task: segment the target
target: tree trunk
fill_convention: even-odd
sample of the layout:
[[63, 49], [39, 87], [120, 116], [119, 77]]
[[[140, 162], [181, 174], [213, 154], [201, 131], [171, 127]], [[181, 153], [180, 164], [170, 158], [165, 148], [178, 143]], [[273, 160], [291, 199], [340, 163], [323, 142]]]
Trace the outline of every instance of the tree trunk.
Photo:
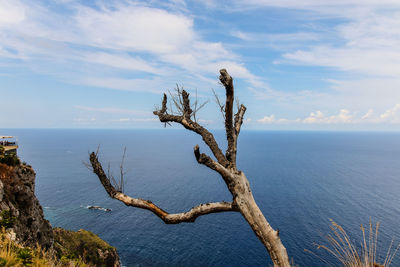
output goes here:
[[237, 206], [240, 212], [246, 220], [258, 238], [263, 244], [267, 250], [273, 262], [275, 267], [291, 267], [286, 249], [282, 243], [279, 236], [279, 232], [273, 229], [268, 222], [259, 208], [254, 199], [247, 179], [243, 172], [239, 172], [235, 177], [233, 186], [229, 186], [231, 192], [234, 198], [234, 202]]
[[[99, 178], [103, 186], [111, 197], [123, 202], [127, 205], [148, 210], [154, 213], [166, 223], [194, 222], [197, 217], [211, 213], [231, 211], [240, 212], [252, 229], [256, 235], [266, 248], [270, 256], [275, 267], [290, 267], [288, 256], [286, 250], [281, 241], [279, 235], [279, 231], [275, 231], [270, 225], [257, 205], [254, 199], [247, 179], [243, 172], [237, 170], [236, 160], [237, 146], [237, 142], [246, 109], [245, 105], [238, 105], [238, 112], [233, 116], [234, 89], [233, 84], [233, 79], [225, 69], [221, 69], [219, 78], [226, 90], [226, 104], [221, 106], [217, 96], [217, 100], [224, 115], [226, 134], [228, 145], [225, 155], [219, 147], [218, 144], [211, 133], [197, 122], [195, 114], [199, 109], [197, 109], [197, 99], [194, 106], [190, 104], [189, 94], [184, 90], [177, 88], [177, 96], [171, 98], [178, 109], [177, 113], [172, 110], [168, 113], [167, 102], [167, 95], [164, 94], [161, 108], [152, 112], [159, 117], [160, 121], [166, 124], [172, 122], [181, 124], [186, 129], [194, 132], [200, 135], [205, 143], [214, 155], [215, 160], [203, 153], [201, 153], [198, 144], [194, 148], [194, 154], [198, 163], [204, 165], [220, 174], [228, 187], [233, 197], [233, 201], [228, 203], [224, 202], [201, 204], [184, 213], [171, 214], [163, 210], [148, 200], [130, 197], [121, 192], [122, 188], [117, 190], [112, 184], [113, 177], [107, 177], [102, 167], [97, 158], [97, 153], [91, 152], [90, 159], [92, 168]], [[123, 173], [121, 166], [121, 182]]]

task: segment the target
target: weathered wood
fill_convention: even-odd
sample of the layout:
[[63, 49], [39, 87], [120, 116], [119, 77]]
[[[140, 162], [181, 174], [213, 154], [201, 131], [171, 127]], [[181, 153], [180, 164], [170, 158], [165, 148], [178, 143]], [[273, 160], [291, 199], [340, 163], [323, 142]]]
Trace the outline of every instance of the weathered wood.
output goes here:
[[259, 208], [255, 201], [250, 188], [249, 183], [244, 173], [239, 171], [234, 180], [234, 184], [229, 187], [234, 199], [233, 201], [252, 229], [255, 234], [267, 250], [275, 266], [284, 267], [290, 267], [290, 264], [286, 249], [280, 239], [278, 231], [274, 230], [270, 225]]
[[232, 167], [236, 164], [232, 157], [234, 153], [234, 139], [233, 116], [233, 109], [234, 93], [233, 80], [232, 78], [225, 69], [221, 69], [220, 72], [220, 78], [219, 76], [220, 81], [226, 90], [226, 94], [225, 115], [225, 127], [228, 144], [226, 152], [226, 159], [230, 162]]
[[93, 169], [109, 196], [122, 202], [126, 205], [149, 210], [155, 214], [167, 224], [171, 224], [185, 222], [194, 222], [197, 217], [212, 213], [231, 211], [239, 211], [248, 223], [255, 234], [267, 250], [275, 267], [289, 267], [290, 265], [286, 249], [282, 243], [279, 236], [279, 232], [272, 228], [257, 205], [252, 194], [248, 180], [243, 172], [237, 169], [236, 161], [237, 147], [237, 142], [246, 109], [245, 105], [241, 105], [233, 119], [233, 107], [234, 91], [233, 80], [226, 70], [222, 68], [220, 79], [226, 90], [226, 101], [224, 113], [226, 134], [228, 145], [225, 156], [222, 152], [213, 136], [208, 130], [192, 120], [193, 111], [190, 107], [190, 103], [189, 94], [184, 90], [178, 90], [179, 98], [179, 110], [181, 114], [168, 114], [167, 105], [167, 97], [164, 93], [161, 109], [154, 111], [154, 114], [158, 116], [160, 121], [166, 123], [175, 122], [180, 124], [185, 128], [194, 132], [202, 136], [204, 142], [210, 149], [216, 159], [216, 161], [209, 156], [200, 152], [198, 144], [194, 148], [194, 154], [197, 162], [219, 173], [226, 184], [233, 198], [232, 202], [220, 202], [203, 204], [199, 205], [184, 213], [170, 214], [158, 207], [150, 201], [128, 196], [123, 193], [116, 190], [111, 183], [109, 178], [104, 172], [95, 152], [91, 153], [90, 158], [91, 165]]
[[244, 115], [246, 110], [246, 107], [243, 105], [241, 105], [238, 111], [235, 115], [234, 130], [234, 136], [233, 134], [234, 143], [233, 148], [231, 154], [231, 160], [235, 170], [237, 167], [236, 162], [237, 146], [237, 142], [243, 120]]
[[152, 212], [165, 222], [167, 224], [176, 224], [184, 222], [194, 222], [200, 216], [213, 213], [232, 211], [238, 211], [237, 207], [231, 202], [218, 202], [201, 204], [192, 208], [188, 211], [183, 213], [178, 213], [172, 214], [167, 212], [156, 205], [149, 200], [131, 197], [121, 192], [117, 191], [111, 183], [109, 178], [107, 177], [97, 156], [93, 151], [90, 155], [90, 161], [93, 171], [98, 177], [109, 196], [124, 203], [125, 205], [148, 210]]
[[228, 166], [229, 162], [225, 157], [218, 145], [214, 137], [207, 129], [203, 127], [195, 121], [191, 120], [190, 115], [193, 112], [190, 108], [190, 104], [188, 95], [185, 90], [182, 90], [182, 94], [184, 101], [182, 109], [184, 113], [180, 115], [172, 115], [167, 113], [167, 97], [165, 93], [162, 103], [162, 108], [153, 112], [154, 114], [158, 116], [160, 121], [165, 123], [174, 122], [181, 124], [185, 128], [194, 132], [202, 136], [203, 140], [213, 153], [216, 158], [218, 162], [224, 166]]

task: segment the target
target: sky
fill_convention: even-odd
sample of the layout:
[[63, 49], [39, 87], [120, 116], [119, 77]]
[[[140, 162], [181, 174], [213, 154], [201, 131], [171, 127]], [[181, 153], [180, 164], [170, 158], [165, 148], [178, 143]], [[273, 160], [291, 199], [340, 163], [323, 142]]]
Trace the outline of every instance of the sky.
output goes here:
[[54, 0], [0, 0], [0, 128], [159, 128], [164, 127], [151, 112], [161, 105], [163, 92], [173, 92], [176, 86], [182, 87], [200, 102], [208, 102], [198, 114], [199, 123], [211, 129], [223, 129], [223, 119], [213, 95], [213, 90], [224, 100], [224, 87], [218, 82], [219, 69], [226, 68], [234, 79], [235, 97], [247, 107], [243, 129], [272, 130], [347, 130], [400, 131], [400, 0], [280, 0], [252, 0], [242, 1], [206, 0], [198, 1], [172, 0], [126, 1], [100, 0], [96, 1]]

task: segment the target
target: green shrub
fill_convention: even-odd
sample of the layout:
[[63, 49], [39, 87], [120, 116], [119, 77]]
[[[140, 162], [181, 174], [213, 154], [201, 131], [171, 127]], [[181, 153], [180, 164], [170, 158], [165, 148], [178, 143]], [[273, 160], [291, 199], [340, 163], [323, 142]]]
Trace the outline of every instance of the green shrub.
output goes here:
[[3, 258], [0, 257], [0, 267], [6, 267], [7, 265], [7, 260]]
[[21, 260], [24, 266], [30, 266], [32, 262], [32, 258], [33, 258], [32, 252], [30, 248], [26, 248], [20, 248], [18, 252], [17, 253], [17, 258]]
[[12, 216], [12, 214], [10, 210], [3, 210], [0, 214], [1, 219], [0, 220], [0, 228], [2, 227], [6, 228], [4, 229], [10, 228], [14, 225], [16, 221], [16, 217], [14, 216]]
[[76, 232], [63, 229], [59, 228], [54, 228], [54, 246], [57, 256], [62, 259], [62, 261], [74, 260], [77, 261], [81, 260], [85, 262], [89, 265], [106, 266], [107, 264], [104, 258], [101, 258], [99, 251], [107, 251], [112, 252], [116, 250], [103, 240], [93, 233], [82, 229]]
[[20, 164], [20, 161], [17, 155], [14, 153], [7, 154], [7, 155], [3, 153], [2, 155], [0, 152], [0, 163], [2, 163], [11, 166], [16, 166]]

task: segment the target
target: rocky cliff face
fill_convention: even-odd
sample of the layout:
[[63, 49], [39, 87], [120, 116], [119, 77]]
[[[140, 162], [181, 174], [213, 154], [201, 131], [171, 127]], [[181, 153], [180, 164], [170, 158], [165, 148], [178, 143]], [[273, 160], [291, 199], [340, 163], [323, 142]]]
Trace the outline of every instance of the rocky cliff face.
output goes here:
[[3, 164], [0, 165], [0, 210], [4, 211], [8, 211], [11, 216], [15, 218], [14, 222], [9, 229], [9, 232], [15, 234], [15, 240], [19, 243], [29, 246], [34, 246], [37, 244], [44, 248], [50, 248], [53, 243], [53, 231], [49, 222], [43, 217], [43, 210], [39, 202], [34, 193], [35, 187], [35, 172], [30, 166], [21, 164], [13, 167]]
[[0, 163], [0, 228], [5, 227], [11, 239], [24, 246], [34, 247], [38, 244], [43, 248], [53, 251], [61, 261], [81, 259], [89, 266], [120, 267], [120, 262], [116, 249], [91, 232], [81, 230], [74, 232], [58, 228], [53, 229], [50, 224], [44, 217], [43, 210], [39, 202], [34, 193], [35, 189], [35, 173], [31, 166], [23, 164], [12, 166]]

